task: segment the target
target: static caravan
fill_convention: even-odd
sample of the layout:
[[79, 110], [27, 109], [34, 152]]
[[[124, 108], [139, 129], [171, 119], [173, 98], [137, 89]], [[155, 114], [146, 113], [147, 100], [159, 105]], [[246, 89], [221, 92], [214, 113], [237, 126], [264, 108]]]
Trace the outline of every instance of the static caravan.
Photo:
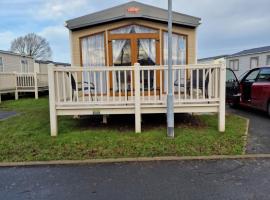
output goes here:
[[[141, 114], [154, 113], [166, 113], [166, 101], [168, 82], [168, 10], [132, 1], [128, 3], [66, 21], [66, 26], [70, 32], [70, 40], [72, 68], [49, 68], [51, 123], [51, 135], [57, 135], [57, 115], [92, 115], [135, 114], [135, 124], [136, 132], [141, 132]], [[173, 84], [175, 112], [218, 112], [222, 109], [220, 131], [224, 130], [223, 107], [220, 107], [220, 101], [223, 106], [223, 77], [224, 69], [222, 64], [196, 65], [197, 37], [197, 28], [200, 24], [200, 18], [174, 12], [173, 17], [172, 53], [173, 67]]]

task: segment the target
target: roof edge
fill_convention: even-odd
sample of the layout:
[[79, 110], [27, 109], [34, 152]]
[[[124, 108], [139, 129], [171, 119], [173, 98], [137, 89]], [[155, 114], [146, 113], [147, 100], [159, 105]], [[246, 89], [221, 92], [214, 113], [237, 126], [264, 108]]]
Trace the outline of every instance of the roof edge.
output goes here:
[[[92, 26], [110, 22], [111, 21], [124, 19], [137, 18], [144, 18], [151, 19], [159, 21], [166, 21], [162, 18], [156, 18], [152, 16], [145, 15], [137, 16], [133, 16], [135, 17], [123, 15], [115, 16], [115, 18], [107, 19], [105, 19], [95, 22], [86, 23], [78, 25], [69, 25], [74, 21], [79, 20], [86, 17], [108, 11], [110, 10], [119, 8], [129, 4], [135, 3], [140, 5], [149, 7], [150, 8], [155, 8], [163, 11], [167, 11], [167, 9], [150, 5], [135, 1], [130, 1], [130, 2], [122, 4], [121, 4], [95, 12], [78, 17], [71, 19], [65, 21], [65, 27], [69, 29], [69, 30], [73, 30], [86, 27], [88, 26]], [[173, 21], [174, 24], [183, 25], [184, 25], [196, 28], [197, 27], [201, 24], [201, 18], [185, 14], [179, 12], [173, 11], [173, 14], [191, 18], [194, 20], [194, 23], [190, 23], [178, 21]]]
[[270, 52], [270, 50], [265, 50], [267, 51], [261, 51], [253, 53], [245, 53], [241, 54], [233, 55], [228, 56], [227, 58], [231, 58], [238, 57], [242, 56], [253, 55], [257, 54]]

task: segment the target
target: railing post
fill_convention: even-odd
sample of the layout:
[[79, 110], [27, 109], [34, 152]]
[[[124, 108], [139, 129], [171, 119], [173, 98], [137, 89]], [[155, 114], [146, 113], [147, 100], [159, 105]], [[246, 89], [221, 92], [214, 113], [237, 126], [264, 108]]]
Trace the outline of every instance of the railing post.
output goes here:
[[48, 76], [49, 94], [49, 100], [50, 118], [50, 124], [51, 136], [57, 136], [58, 129], [57, 124], [57, 116], [56, 112], [55, 97], [55, 85], [54, 70], [54, 66], [50, 64], [48, 66]]
[[221, 132], [225, 132], [225, 97], [225, 89], [226, 85], [225, 81], [226, 73], [226, 67], [224, 63], [220, 63], [220, 81], [219, 88], [220, 92], [219, 101], [219, 131]]
[[35, 72], [34, 75], [34, 80], [35, 94], [35, 99], [38, 99], [38, 85], [37, 72]]
[[15, 100], [18, 100], [19, 97], [18, 92], [18, 85], [17, 74], [18, 73], [14, 72], [15, 82]]
[[135, 89], [135, 132], [137, 133], [141, 133], [141, 110], [140, 93], [140, 65], [139, 63], [135, 63], [134, 66], [134, 75], [135, 85], [134, 83]]

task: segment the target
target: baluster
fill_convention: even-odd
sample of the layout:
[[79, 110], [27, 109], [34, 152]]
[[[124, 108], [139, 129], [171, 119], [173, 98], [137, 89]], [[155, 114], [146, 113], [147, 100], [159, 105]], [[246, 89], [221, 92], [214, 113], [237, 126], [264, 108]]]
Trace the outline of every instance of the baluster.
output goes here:
[[124, 87], [125, 93], [124, 91], [125, 95], [125, 101], [127, 101], [127, 74], [125, 69], [124, 74]]
[[193, 99], [193, 69], [191, 69], [191, 73], [190, 82], [190, 99]]
[[60, 97], [59, 86], [59, 73], [57, 70], [55, 73], [56, 79], [56, 83], [57, 97], [57, 103], [61, 102], [60, 101]]
[[[65, 103], [66, 101], [66, 88], [65, 81], [64, 72], [62, 72], [62, 78], [63, 92], [63, 97]], [[71, 76], [71, 75], [70, 74], [70, 76]]]
[[81, 71], [82, 81], [81, 80], [82, 84], [81, 82], [82, 92], [82, 101], [85, 102], [85, 97], [84, 84], [84, 71], [85, 70]]
[[211, 99], [212, 95], [212, 68], [210, 68], [208, 69], [209, 73], [209, 82], [208, 86], [209, 90], [208, 94], [208, 98]]
[[96, 77], [97, 79], [96, 75], [96, 71], [93, 71], [94, 79], [94, 83], [95, 87], [94, 91], [94, 95], [95, 99], [94, 97], [95, 101], [98, 101], [97, 92], [97, 82]]
[[180, 91], [181, 85], [181, 81], [180, 83], [181, 76], [181, 72], [180, 74], [181, 70], [180, 68], [178, 71], [178, 89], [177, 87], [178, 91], [178, 99], [180, 102], [181, 96], [181, 89]]
[[101, 71], [99, 72], [100, 76], [99, 75], [100, 79], [100, 90], [101, 96], [101, 100], [103, 103], [103, 72]]
[[187, 70], [185, 66], [184, 73], [184, 98], [186, 101], [187, 97], [187, 74], [186, 70]]
[[92, 97], [91, 90], [91, 77], [90, 79], [91, 75], [91, 71], [86, 71], [87, 78], [88, 84], [88, 101], [90, 102]]
[[154, 75], [153, 79], [154, 93], [154, 97], [155, 103], [157, 101], [156, 88], [157, 90], [156, 83], [156, 77], [157, 79], [156, 73], [156, 69], [154, 69], [153, 72], [154, 72], [153, 77]]
[[162, 97], [163, 93], [162, 95], [163, 89], [163, 83], [164, 85], [163, 78], [163, 71], [164, 70], [160, 69], [160, 86], [159, 91], [160, 95], [159, 93], [161, 100], [162, 98]]
[[112, 75], [113, 83], [112, 81], [113, 87], [112, 86], [113, 89], [113, 101], [115, 101], [115, 70], [112, 71]]
[[196, 69], [196, 80], [197, 78], [196, 82], [197, 86], [196, 91], [196, 98], [199, 99], [199, 69]]
[[121, 88], [122, 90], [121, 85], [121, 73], [120, 75], [121, 71], [119, 69], [118, 71], [118, 90], [119, 94], [118, 92], [119, 100], [120, 102], [121, 100]]
[[205, 99], [205, 80], [206, 82], [205, 77], [205, 68], [203, 68], [203, 86], [202, 91], [203, 89], [202, 94], [203, 92], [202, 96], [203, 94], [203, 99]]
[[73, 73], [75, 73], [75, 80], [76, 90], [76, 94], [77, 102], [79, 102], [79, 95], [78, 82], [78, 78], [77, 71]]
[[107, 103], [109, 100], [110, 96], [109, 92], [110, 94], [110, 88], [109, 79], [110, 81], [109, 76], [109, 71], [106, 71], [106, 77], [107, 89], [106, 87], [107, 91], [107, 95], [106, 93], [107, 97]]
[[218, 70], [217, 72], [218, 68], [213, 69], [215, 70], [215, 82], [214, 86], [215, 90], [215, 98], [218, 98]]
[[133, 94], [134, 96], [133, 91], [133, 70], [130, 70], [130, 82], [131, 80], [130, 84], [131, 88], [130, 86], [131, 93], [131, 97], [133, 100]]
[[[71, 78], [72, 74], [71, 72], [68, 72], [69, 85], [70, 97], [70, 102], [72, 102], [75, 94], [74, 93], [74, 89], [72, 87], [72, 76]], [[64, 88], [63, 90], [65, 93], [65, 83], [63, 87]], [[66, 101], [65, 97], [64, 96], [64, 101]], [[63, 74], [63, 78], [64, 80], [64, 76]], [[63, 73], [64, 75], [64, 72]]]
[[150, 70], [147, 70], [147, 77], [148, 81], [147, 79], [148, 89], [148, 101], [150, 101], [151, 94], [150, 87]]
[[[142, 99], [144, 102], [144, 69], [141, 68], [142, 78], [141, 82], [142, 80]], [[139, 87], [140, 87], [140, 86], [139, 85]]]

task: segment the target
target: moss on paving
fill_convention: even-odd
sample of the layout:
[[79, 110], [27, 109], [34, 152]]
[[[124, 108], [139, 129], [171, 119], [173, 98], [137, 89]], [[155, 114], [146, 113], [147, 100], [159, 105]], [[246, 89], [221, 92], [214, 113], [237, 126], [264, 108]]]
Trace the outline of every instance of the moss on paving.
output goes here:
[[[226, 133], [219, 133], [217, 130], [218, 121], [216, 115], [203, 115], [191, 117], [194, 118], [184, 123], [176, 124], [175, 135], [175, 139], [168, 139], [166, 136], [166, 126], [157, 122], [149, 125], [147, 121], [143, 124], [143, 133], [137, 134], [133, 132], [134, 121], [132, 119], [130, 124], [122, 124], [120, 120], [118, 126], [117, 121], [107, 125], [100, 125], [99, 120], [94, 120], [94, 118], [78, 119], [74, 119], [71, 117], [59, 117], [59, 134], [57, 138], [50, 137], [49, 126], [49, 121], [48, 98], [45, 97], [38, 100], [30, 99], [23, 99], [16, 101], [7, 101], [0, 103], [0, 110], [11, 110], [21, 113], [19, 115], [0, 122], [0, 161], [21, 161], [81, 159], [105, 158], [161, 156], [187, 156], [210, 155], [232, 155], [241, 154], [244, 144], [245, 120], [235, 115], [230, 115], [226, 116]], [[144, 115], [145, 119], [151, 118]], [[113, 116], [109, 121], [114, 119]]]

